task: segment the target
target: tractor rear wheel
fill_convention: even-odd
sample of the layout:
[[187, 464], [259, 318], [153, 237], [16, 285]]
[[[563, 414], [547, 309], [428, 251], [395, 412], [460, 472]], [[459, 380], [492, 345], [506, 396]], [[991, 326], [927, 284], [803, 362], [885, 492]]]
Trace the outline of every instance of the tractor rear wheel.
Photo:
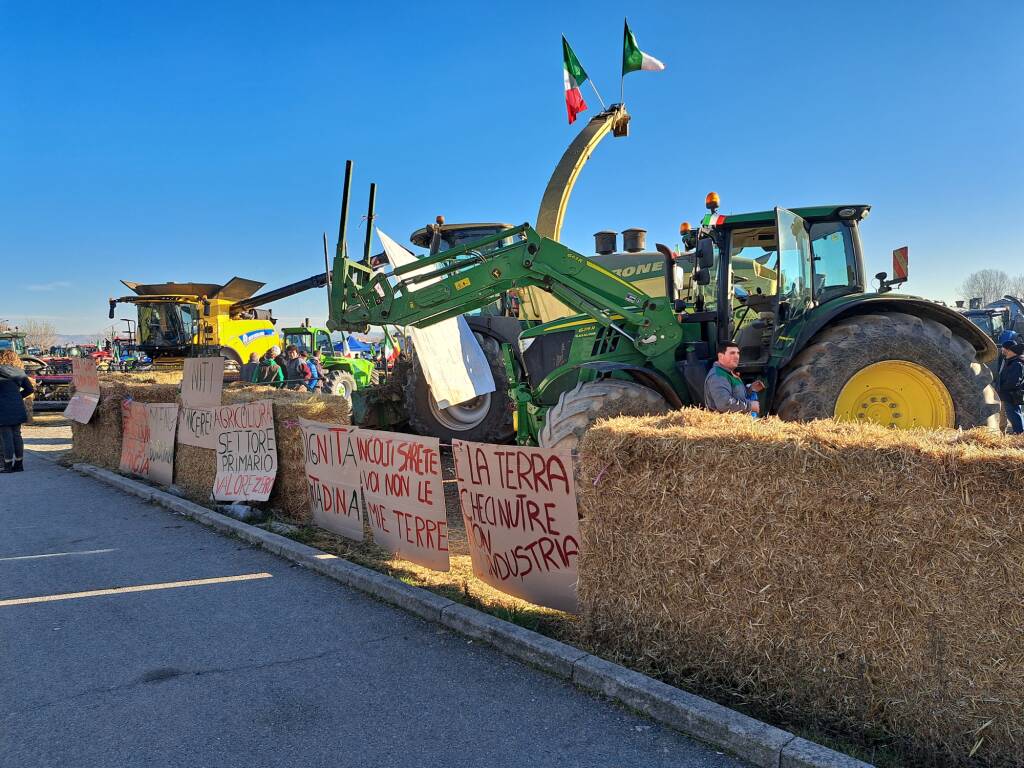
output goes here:
[[411, 429], [417, 434], [436, 437], [446, 443], [454, 439], [481, 442], [508, 443], [514, 435], [512, 402], [508, 392], [509, 384], [500, 344], [494, 339], [474, 332], [488, 363], [495, 385], [495, 391], [481, 395], [466, 402], [443, 408], [438, 405], [431, 392], [418, 358], [414, 355], [405, 389], [405, 405]]
[[858, 315], [839, 321], [819, 333], [781, 373], [775, 411], [785, 421], [805, 421], [823, 418], [872, 422], [899, 428], [978, 427], [998, 428], [999, 407], [992, 384], [991, 369], [977, 362], [974, 346], [938, 322], [903, 313]]
[[541, 447], [564, 450], [575, 450], [585, 433], [598, 419], [626, 415], [635, 416], [664, 414], [670, 410], [668, 402], [658, 393], [636, 382], [613, 379], [605, 379], [580, 383], [560, 396], [555, 406], [548, 410], [544, 424], [538, 436], [538, 442]]
[[339, 396], [343, 397], [351, 403], [353, 394], [357, 387], [355, 377], [349, 372], [338, 369], [327, 372], [323, 379], [322, 390], [323, 394]]

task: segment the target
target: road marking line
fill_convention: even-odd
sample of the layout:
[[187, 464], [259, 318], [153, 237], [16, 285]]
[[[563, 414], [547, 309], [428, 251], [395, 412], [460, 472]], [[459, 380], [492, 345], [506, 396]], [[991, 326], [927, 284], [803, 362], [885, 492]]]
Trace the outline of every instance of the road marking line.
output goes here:
[[116, 551], [116, 549], [97, 549], [99, 550], [80, 551], [64, 552], [25, 556], [0, 557], [0, 562], [9, 561], [40, 559], [76, 555], [82, 555], [106, 553]]
[[115, 588], [23, 598], [0, 600], [0, 607], [66, 600], [88, 597], [140, 592], [197, 586], [271, 578], [272, 574], [264, 572], [241, 575], [173, 582], [139, 585], [119, 588]]

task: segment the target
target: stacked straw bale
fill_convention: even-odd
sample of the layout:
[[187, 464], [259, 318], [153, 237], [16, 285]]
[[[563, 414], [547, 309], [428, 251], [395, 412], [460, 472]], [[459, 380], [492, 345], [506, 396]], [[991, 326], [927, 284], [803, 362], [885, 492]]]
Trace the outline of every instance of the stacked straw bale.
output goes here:
[[[278, 472], [268, 506], [295, 521], [308, 523], [309, 515], [305, 484], [304, 457], [298, 421], [299, 417], [333, 423], [350, 424], [349, 404], [344, 398], [263, 387], [232, 384], [225, 387], [222, 402], [227, 405], [262, 399], [272, 399], [278, 459]], [[73, 448], [69, 457], [71, 461], [89, 463], [115, 470], [119, 468], [121, 447], [121, 403], [126, 396], [142, 402], [177, 402], [181, 372], [127, 377], [123, 375], [100, 376], [101, 398], [96, 412], [88, 425], [73, 424]], [[178, 444], [175, 450], [174, 484], [187, 498], [200, 503], [209, 504], [216, 474], [216, 456], [213, 450]]]
[[938, 765], [1024, 765], [1024, 455], [1015, 439], [980, 431], [892, 431], [870, 425], [817, 422], [803, 425], [691, 410], [660, 417], [612, 419], [592, 428], [581, 445], [579, 490], [583, 523], [579, 586], [586, 639], [610, 656], [733, 704], [866, 738], [892, 740], [907, 758]]

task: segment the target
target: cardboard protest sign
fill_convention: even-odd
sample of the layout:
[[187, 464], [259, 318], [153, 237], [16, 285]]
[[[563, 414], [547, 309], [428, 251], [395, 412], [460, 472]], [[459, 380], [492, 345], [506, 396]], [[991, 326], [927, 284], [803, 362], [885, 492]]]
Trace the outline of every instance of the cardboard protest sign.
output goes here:
[[313, 521], [315, 525], [356, 541], [363, 541], [363, 520], [359, 469], [353, 435], [355, 427], [326, 424], [299, 418], [302, 433], [308, 494]]
[[119, 467], [121, 471], [144, 477], [149, 477], [149, 467], [147, 453], [147, 448], [149, 441], [149, 429], [148, 414], [145, 404], [128, 399], [122, 401], [121, 409], [122, 419], [122, 447], [120, 463]]
[[183, 378], [181, 385], [181, 398], [183, 403], [193, 407], [210, 406], [220, 405], [223, 386], [224, 368], [224, 358], [218, 357], [187, 358], [184, 362]]
[[120, 470], [169, 486], [173, 480], [174, 440], [177, 421], [177, 404], [147, 404], [128, 399], [122, 401], [122, 450], [120, 462]]
[[216, 436], [213, 426], [213, 409], [220, 404], [223, 386], [224, 359], [220, 357], [205, 357], [203, 358], [189, 358], [185, 360], [181, 389], [182, 408], [180, 414], [178, 433], [178, 443], [208, 449], [217, 449]]
[[380, 431], [357, 429], [354, 434], [362, 490], [375, 542], [407, 560], [441, 572], [449, 570], [448, 549], [448, 533], [438, 439]]
[[580, 539], [572, 459], [571, 454], [547, 449], [486, 444], [452, 440], [460, 502], [475, 575], [494, 588], [536, 604], [571, 612], [578, 611], [577, 591], [579, 543]]
[[215, 499], [225, 501], [266, 501], [271, 493], [278, 466], [272, 404], [271, 400], [259, 400], [240, 404], [220, 406], [214, 409], [214, 429], [216, 437], [217, 470], [213, 493]]
[[173, 479], [175, 434], [177, 423], [178, 407], [176, 403], [168, 404], [146, 404], [149, 437], [146, 453], [148, 464], [148, 478], [163, 485], [170, 485]]
[[68, 419], [84, 424], [88, 423], [96, 409], [99, 401], [100, 391], [95, 360], [88, 358], [72, 358], [73, 383], [75, 391], [63, 414]]

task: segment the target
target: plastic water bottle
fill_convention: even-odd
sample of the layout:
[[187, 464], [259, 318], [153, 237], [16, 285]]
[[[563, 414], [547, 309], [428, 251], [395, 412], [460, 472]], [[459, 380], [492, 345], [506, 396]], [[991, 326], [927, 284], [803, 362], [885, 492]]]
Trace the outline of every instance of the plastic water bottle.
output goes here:
[[[749, 402], [758, 402], [758, 396], [756, 392], [750, 392], [748, 399]], [[755, 412], [751, 412], [751, 417], [756, 420], [759, 416], [759, 414]]]

